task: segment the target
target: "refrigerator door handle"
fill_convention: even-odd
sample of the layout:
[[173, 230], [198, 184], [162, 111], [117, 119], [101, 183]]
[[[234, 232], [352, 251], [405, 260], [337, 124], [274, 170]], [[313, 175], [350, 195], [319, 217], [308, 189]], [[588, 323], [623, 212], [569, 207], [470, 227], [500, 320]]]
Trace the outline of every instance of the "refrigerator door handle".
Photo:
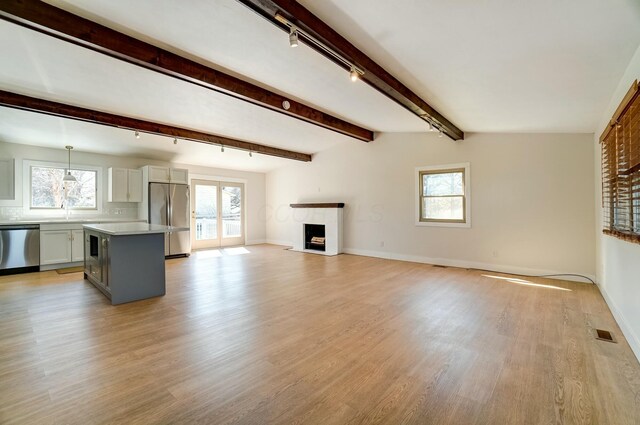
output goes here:
[[172, 225], [172, 220], [171, 191], [170, 192], [171, 187], [169, 186], [168, 185], [168, 190], [166, 203], [167, 207], [167, 225], [170, 226]]

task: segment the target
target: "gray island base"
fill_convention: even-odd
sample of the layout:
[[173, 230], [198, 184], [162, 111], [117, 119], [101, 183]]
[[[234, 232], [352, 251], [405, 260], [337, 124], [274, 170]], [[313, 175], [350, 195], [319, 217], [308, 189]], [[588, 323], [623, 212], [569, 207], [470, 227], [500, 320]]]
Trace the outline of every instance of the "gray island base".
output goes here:
[[119, 224], [84, 225], [85, 253], [84, 276], [115, 305], [164, 295], [166, 291], [164, 233], [183, 230], [166, 226], [143, 223], [117, 223]]

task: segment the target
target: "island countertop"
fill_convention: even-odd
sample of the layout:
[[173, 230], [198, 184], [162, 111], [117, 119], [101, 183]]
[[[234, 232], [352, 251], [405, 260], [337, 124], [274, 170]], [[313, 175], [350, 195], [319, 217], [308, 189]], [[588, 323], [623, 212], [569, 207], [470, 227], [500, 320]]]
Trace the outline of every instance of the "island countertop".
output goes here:
[[125, 235], [145, 234], [164, 233], [184, 231], [188, 231], [190, 229], [186, 227], [181, 227], [167, 226], [142, 222], [128, 222], [126, 223], [108, 223], [84, 225], [83, 228], [114, 236]]

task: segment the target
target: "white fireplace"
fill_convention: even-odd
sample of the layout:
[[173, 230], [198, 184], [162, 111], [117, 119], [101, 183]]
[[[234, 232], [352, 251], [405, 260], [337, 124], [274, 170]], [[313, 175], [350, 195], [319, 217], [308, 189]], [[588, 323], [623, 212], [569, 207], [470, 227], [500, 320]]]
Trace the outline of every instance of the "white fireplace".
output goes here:
[[343, 203], [306, 203], [304, 204], [292, 204], [294, 229], [293, 236], [293, 250], [295, 251], [311, 253], [330, 256], [342, 253], [343, 239], [342, 233], [343, 225]]

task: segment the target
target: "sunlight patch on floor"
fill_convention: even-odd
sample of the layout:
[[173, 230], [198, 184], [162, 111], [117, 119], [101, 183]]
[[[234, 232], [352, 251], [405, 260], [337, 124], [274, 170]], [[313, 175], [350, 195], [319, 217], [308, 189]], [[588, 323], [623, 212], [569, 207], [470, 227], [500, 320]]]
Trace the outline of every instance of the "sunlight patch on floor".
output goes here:
[[207, 250], [195, 251], [194, 254], [197, 258], [211, 258], [220, 257], [222, 256], [222, 252], [220, 250], [216, 249], [210, 249], [212, 250]]
[[202, 259], [211, 258], [216, 258], [226, 256], [231, 256], [242, 255], [252, 253], [244, 247], [230, 247], [232, 248], [213, 249], [209, 249], [194, 251], [193, 254], [196, 258]]
[[557, 286], [544, 284], [534, 283], [527, 280], [516, 278], [504, 277], [500, 276], [490, 275], [483, 274], [482, 276], [485, 277], [501, 280], [521, 285], [528, 286], [539, 287], [543, 288], [560, 290], [565, 291], [573, 291], [570, 289], [564, 288]]
[[226, 248], [224, 249], [224, 253], [228, 255], [241, 255], [248, 254], [251, 252], [244, 247], [235, 247], [233, 248]]

